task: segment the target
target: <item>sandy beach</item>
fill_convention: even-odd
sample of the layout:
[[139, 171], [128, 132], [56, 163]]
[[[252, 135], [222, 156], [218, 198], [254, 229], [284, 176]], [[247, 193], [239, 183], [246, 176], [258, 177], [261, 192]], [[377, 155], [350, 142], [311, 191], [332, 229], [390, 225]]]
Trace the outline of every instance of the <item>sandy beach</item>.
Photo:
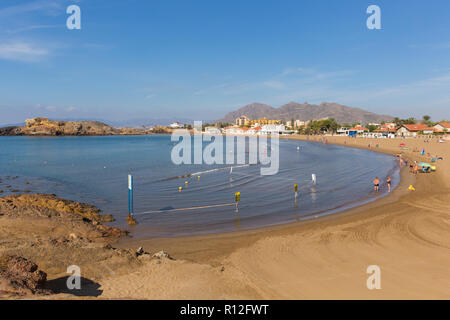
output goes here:
[[[449, 167], [450, 143], [425, 142], [421, 139], [352, 139], [340, 137], [328, 137], [329, 143], [369, 149], [394, 155], [402, 151], [409, 159], [430, 161], [428, 157], [422, 157], [412, 150], [425, 148], [427, 153], [436, 154], [445, 159], [437, 164], [437, 173], [410, 175], [407, 168], [402, 170], [402, 182], [390, 196], [360, 207], [324, 218], [275, 227], [236, 233], [168, 239], [129, 240], [119, 243], [124, 247], [144, 247], [146, 251], [154, 252], [164, 249], [176, 258], [157, 265], [150, 263], [132, 274], [106, 279], [102, 284], [102, 298], [173, 299], [398, 299], [450, 299], [450, 237], [450, 216], [449, 203], [450, 172]], [[368, 265], [378, 265], [381, 269], [381, 290], [368, 290], [366, 286]], [[409, 150], [400, 150], [399, 143], [405, 143]], [[410, 183], [416, 188], [415, 192], [407, 190]], [[306, 137], [294, 137], [301, 140]]]
[[[419, 139], [379, 139], [328, 137], [328, 142], [351, 147], [363, 148], [394, 155], [401, 152], [410, 159], [430, 162], [430, 157], [421, 155], [413, 150], [425, 148], [426, 152], [444, 158], [436, 163], [437, 173], [412, 175], [403, 167], [401, 174], [402, 180], [398, 188], [387, 197], [347, 211], [321, 218], [278, 226], [246, 231], [186, 237], [138, 239], [123, 237], [117, 243], [114, 237], [99, 237], [88, 241], [92, 226], [78, 227], [77, 233], [84, 233], [83, 237], [77, 236], [77, 243], [64, 244], [66, 251], [31, 248], [23, 230], [20, 236], [21, 254], [35, 262], [47, 273], [50, 280], [62, 279], [65, 271], [62, 264], [51, 261], [77, 262], [80, 258], [83, 275], [88, 281], [81, 294], [76, 295], [62, 291], [44, 298], [157, 299], [450, 299], [450, 293], [450, 181], [450, 141], [439, 143], [435, 139], [430, 142]], [[0, 215], [0, 235], [10, 238], [0, 244], [0, 253], [15, 251], [11, 244], [17, 236], [11, 228], [24, 228], [21, 224]], [[369, 290], [366, 286], [368, 275], [366, 270], [372, 264], [381, 268], [381, 290]], [[71, 230], [72, 219], [64, 225], [40, 226], [43, 235], [57, 230], [60, 237]], [[139, 247], [150, 253], [136, 256], [132, 253]], [[162, 250], [168, 252], [170, 257], [151, 255]], [[399, 143], [405, 143], [408, 150], [401, 150]], [[417, 191], [408, 191], [408, 185], [414, 185]], [[291, 139], [307, 140], [307, 137], [296, 136]], [[310, 137], [308, 141], [319, 141], [319, 137]], [[35, 226], [43, 224], [37, 219]], [[83, 252], [89, 252], [82, 260]]]

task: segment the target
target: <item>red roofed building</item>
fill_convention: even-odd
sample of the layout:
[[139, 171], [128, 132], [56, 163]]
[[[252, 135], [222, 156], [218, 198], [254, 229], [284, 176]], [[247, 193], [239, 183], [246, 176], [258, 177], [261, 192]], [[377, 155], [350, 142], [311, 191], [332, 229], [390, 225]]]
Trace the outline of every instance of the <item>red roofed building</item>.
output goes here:
[[382, 133], [395, 133], [398, 131], [394, 128], [383, 127], [381, 128], [376, 130], [373, 132]]
[[358, 133], [362, 133], [367, 132], [370, 130], [368, 129], [363, 127], [359, 125], [353, 128], [349, 129], [350, 132], [355, 131]]
[[445, 132], [450, 133], [450, 123], [448, 122], [442, 122], [434, 126], [436, 132]]
[[410, 137], [415, 137], [419, 134], [423, 134], [427, 135], [432, 134], [435, 132], [435, 128], [427, 126], [428, 125], [418, 124], [414, 124], [412, 125], [404, 125], [400, 128], [397, 131], [397, 135], [401, 136]]

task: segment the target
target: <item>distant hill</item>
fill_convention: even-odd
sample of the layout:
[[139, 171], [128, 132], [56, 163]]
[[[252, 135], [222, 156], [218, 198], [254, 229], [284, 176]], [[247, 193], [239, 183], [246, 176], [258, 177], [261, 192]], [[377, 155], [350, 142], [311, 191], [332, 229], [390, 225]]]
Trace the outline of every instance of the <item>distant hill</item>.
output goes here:
[[333, 118], [339, 123], [351, 123], [358, 122], [363, 124], [370, 123], [379, 123], [385, 121], [391, 121], [394, 117], [387, 115], [380, 115], [357, 108], [350, 107], [334, 103], [330, 103], [324, 102], [319, 105], [308, 104], [308, 103], [299, 104], [295, 102], [291, 102], [278, 108], [271, 107], [271, 106], [259, 103], [253, 103], [245, 106], [235, 111], [228, 113], [222, 119], [216, 120], [219, 122], [234, 123], [236, 118], [244, 115], [252, 119], [257, 119], [265, 117], [269, 119], [288, 121], [292, 119], [305, 121], [310, 120], [316, 120], [326, 118]]

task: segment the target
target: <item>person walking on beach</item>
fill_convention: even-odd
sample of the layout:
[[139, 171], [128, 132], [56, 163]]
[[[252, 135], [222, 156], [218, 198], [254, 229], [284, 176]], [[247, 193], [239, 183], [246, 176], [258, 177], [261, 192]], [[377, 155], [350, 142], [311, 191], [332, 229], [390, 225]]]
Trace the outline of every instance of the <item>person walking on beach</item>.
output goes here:
[[414, 170], [413, 172], [416, 176], [418, 173], [418, 165], [416, 160], [414, 164], [414, 169], [412, 170]]
[[373, 181], [374, 187], [374, 191], [378, 192], [379, 191], [380, 181], [378, 177], [376, 177]]
[[392, 178], [389, 176], [388, 176], [386, 181], [388, 186], [388, 191], [390, 194], [391, 190]]

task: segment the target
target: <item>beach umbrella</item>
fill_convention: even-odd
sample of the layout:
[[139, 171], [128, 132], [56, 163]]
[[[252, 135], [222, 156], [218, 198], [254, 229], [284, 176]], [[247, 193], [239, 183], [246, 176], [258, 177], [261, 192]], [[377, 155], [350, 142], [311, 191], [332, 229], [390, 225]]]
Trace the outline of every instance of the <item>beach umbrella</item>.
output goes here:
[[418, 166], [427, 167], [431, 167], [431, 165], [427, 163], [422, 162], [418, 164]]

